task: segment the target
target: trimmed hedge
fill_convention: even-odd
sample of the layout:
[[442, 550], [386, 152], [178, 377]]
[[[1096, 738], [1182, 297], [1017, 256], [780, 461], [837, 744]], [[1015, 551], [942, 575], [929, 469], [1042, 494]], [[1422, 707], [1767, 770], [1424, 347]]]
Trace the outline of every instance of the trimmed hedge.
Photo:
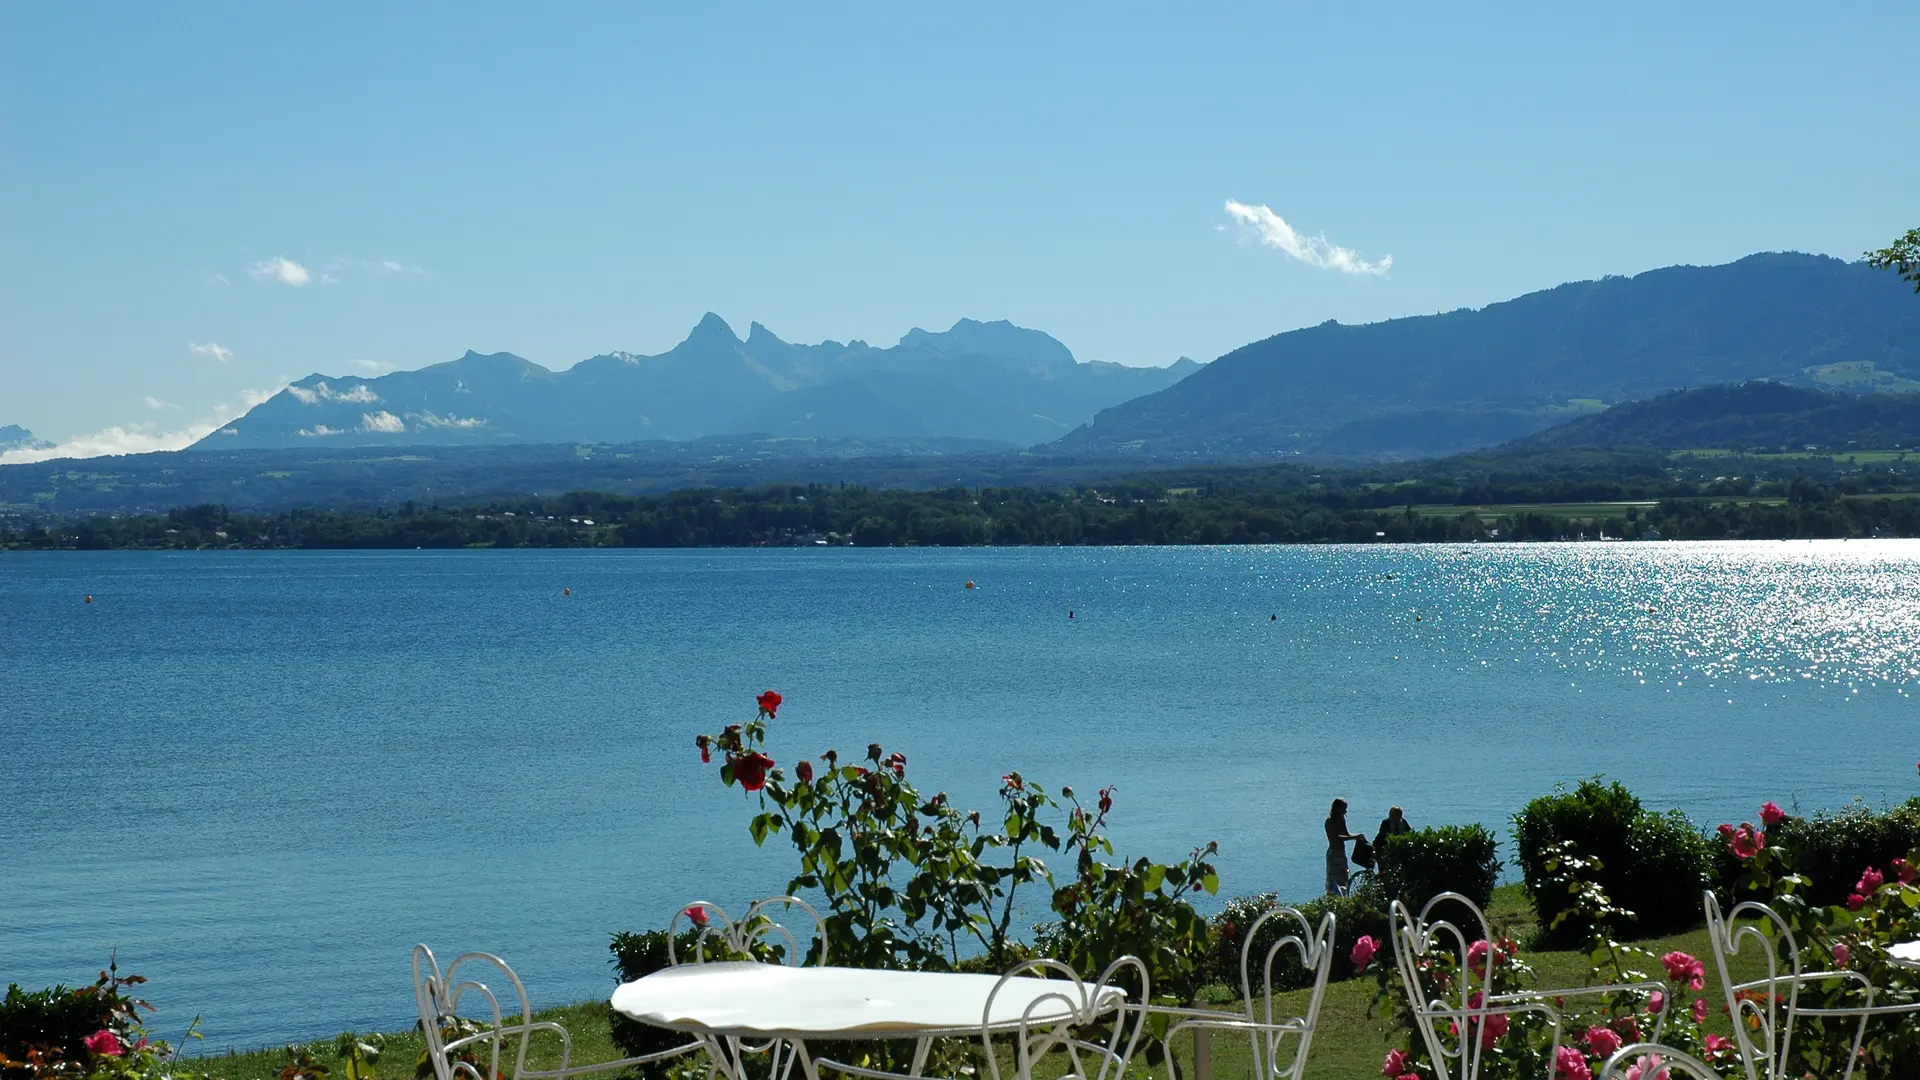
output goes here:
[[1467, 896], [1484, 911], [1490, 903], [1502, 864], [1496, 857], [1497, 837], [1481, 824], [1430, 827], [1390, 837], [1379, 855], [1379, 880], [1388, 899], [1397, 898], [1417, 914], [1433, 896], [1450, 891]]
[[[621, 983], [630, 982], [669, 966], [668, 932], [660, 930], [640, 932], [623, 932], [612, 935], [609, 947], [614, 956], [611, 961]], [[687, 1039], [684, 1034], [646, 1024], [623, 1015], [608, 1007], [612, 1040], [628, 1058], [664, 1051], [685, 1043]], [[678, 935], [674, 945], [683, 956], [690, 955], [696, 947], [698, 931], [690, 927]], [[643, 1076], [655, 1078], [665, 1077], [672, 1062], [639, 1067]]]
[[[1324, 896], [1296, 905], [1313, 928], [1329, 911], [1335, 915], [1335, 942], [1329, 980], [1349, 979], [1355, 975], [1350, 957], [1354, 943], [1364, 934], [1384, 942], [1389, 937], [1385, 897], [1376, 881], [1362, 877], [1350, 896]], [[1208, 966], [1207, 979], [1239, 991], [1241, 952], [1246, 930], [1264, 913], [1282, 904], [1276, 894], [1269, 893], [1231, 899], [1212, 921], [1213, 955]], [[1295, 949], [1283, 950], [1274, 968], [1274, 988], [1295, 989], [1308, 987], [1312, 982]], [[1256, 986], [1267, 949], [1278, 939], [1296, 931], [1292, 920], [1275, 919], [1261, 928], [1252, 956]]]
[[1621, 936], [1648, 937], [1688, 929], [1702, 921], [1701, 894], [1711, 880], [1714, 867], [1713, 842], [1676, 809], [1663, 815], [1646, 809], [1621, 783], [1605, 784], [1590, 778], [1573, 790], [1535, 798], [1514, 819], [1514, 838], [1527, 892], [1540, 922], [1543, 941], [1558, 945], [1577, 944], [1590, 929], [1571, 918], [1554, 931], [1551, 923], [1570, 903], [1564, 888], [1550, 880], [1543, 865], [1546, 849], [1557, 843], [1571, 841], [1580, 854], [1601, 862], [1597, 879], [1615, 905], [1638, 915], [1609, 928]]
[[[1920, 798], [1914, 798], [1881, 815], [1858, 803], [1837, 812], [1822, 811], [1809, 818], [1791, 817], [1766, 830], [1769, 844], [1787, 844], [1794, 854], [1797, 871], [1810, 880], [1802, 895], [1813, 907], [1842, 904], [1865, 868], [1872, 867], [1886, 873], [1893, 858], [1904, 858], [1920, 847]], [[1736, 883], [1745, 867], [1723, 844], [1716, 844], [1715, 875], [1718, 893], [1723, 901], [1770, 898], [1746, 895], [1734, 896]]]

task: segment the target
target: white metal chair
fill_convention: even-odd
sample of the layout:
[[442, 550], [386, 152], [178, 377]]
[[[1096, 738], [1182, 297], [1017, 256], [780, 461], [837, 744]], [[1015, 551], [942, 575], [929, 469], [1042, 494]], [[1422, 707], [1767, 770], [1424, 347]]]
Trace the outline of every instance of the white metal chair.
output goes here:
[[[1477, 1080], [1482, 1060], [1483, 1040], [1473, 1035], [1489, 1018], [1533, 1013], [1545, 1017], [1554, 1033], [1550, 1059], [1560, 1045], [1563, 1000], [1609, 996], [1627, 990], [1648, 993], [1665, 989], [1661, 982], [1650, 980], [1621, 984], [1494, 993], [1498, 957], [1486, 917], [1476, 903], [1459, 893], [1436, 894], [1415, 917], [1398, 899], [1390, 904], [1394, 956], [1415, 1020], [1440, 1080]], [[1419, 968], [1420, 959], [1438, 950], [1453, 957], [1459, 977], [1437, 994], [1429, 994]], [[1462, 909], [1470, 916], [1465, 927], [1434, 914], [1442, 905]], [[1663, 1002], [1663, 1010], [1654, 1016], [1653, 1041], [1657, 1043], [1673, 1002]], [[1475, 971], [1470, 958], [1475, 942], [1488, 943], [1479, 971]]]
[[[803, 966], [811, 955], [816, 966], [826, 965], [828, 949], [824, 920], [813, 907], [795, 896], [776, 896], [752, 902], [738, 920], [732, 918], [718, 905], [699, 899], [677, 911], [668, 927], [669, 964], [676, 966], [684, 962], [705, 963], [709, 946], [723, 946], [726, 960], [753, 959], [765, 962], [768, 955], [777, 955], [779, 962], [791, 966]], [[811, 920], [813, 931], [811, 948], [803, 949], [796, 933], [773, 918], [773, 912], [790, 919], [796, 909]], [[683, 921], [698, 929], [692, 961], [684, 961], [679, 957], [677, 940]], [[703, 918], [695, 919], [695, 911], [702, 913]]]
[[[1210, 1037], [1215, 1032], [1246, 1033], [1251, 1040], [1255, 1080], [1299, 1080], [1303, 1075], [1329, 977], [1334, 948], [1336, 916], [1327, 913], [1316, 927], [1296, 908], [1278, 906], [1262, 914], [1247, 930], [1241, 947], [1240, 984], [1244, 1009], [1240, 1012], [1154, 1007], [1147, 1010], [1174, 1018], [1164, 1038], [1170, 1047], [1176, 1035], [1191, 1032], [1195, 1035], [1194, 1080], [1211, 1080]], [[1290, 954], [1295, 955], [1311, 980], [1305, 1009], [1299, 1014], [1276, 1013], [1275, 995], [1286, 991], [1275, 986], [1276, 967]], [[1269, 922], [1280, 935], [1256, 958], [1256, 942]], [[1289, 1038], [1295, 1041], [1289, 1054], [1286, 1045]]]
[[[972, 1030], [922, 1033], [931, 1036], [977, 1036], [985, 1062], [983, 1080], [1034, 1080], [1039, 1063], [1057, 1053], [1064, 1059], [1038, 1072], [1052, 1080], [1121, 1080], [1139, 1045], [1149, 1011], [1139, 1003], [1128, 1004], [1129, 987], [1138, 994], [1137, 1003], [1150, 1001], [1150, 978], [1145, 964], [1130, 955], [1111, 963], [1094, 983], [1087, 983], [1067, 965], [1047, 958], [1024, 961], [1005, 972], [987, 997], [980, 1026]], [[931, 1038], [921, 1038], [910, 1073], [903, 1074], [821, 1059], [813, 1063], [818, 1069], [874, 1080], [918, 1080]], [[1058, 990], [1028, 997], [1018, 1014], [1009, 1016], [995, 1005], [1013, 981], [1036, 978], [1058, 983]], [[1005, 1075], [995, 1041], [1012, 1039], [1011, 1075]]]
[[[700, 899], [678, 910], [668, 926], [667, 938], [669, 965], [708, 963], [710, 948], [725, 960], [767, 962], [770, 956], [785, 966], [803, 967], [811, 956], [816, 967], [826, 965], [829, 948], [823, 919], [811, 905], [794, 896], [775, 896], [752, 902], [738, 919], [731, 918], [720, 906]], [[758, 1044], [734, 1037], [727, 1037], [708, 1047], [710, 1054], [726, 1053], [730, 1062], [729, 1075], [744, 1075], [740, 1067], [743, 1054], [768, 1054], [769, 1077], [786, 1080], [799, 1056], [795, 1044], [775, 1038]], [[811, 948], [803, 948], [800, 937], [772, 916], [776, 913], [790, 920], [796, 908], [814, 924]], [[679, 953], [677, 940], [684, 920], [698, 930], [691, 959], [683, 960]]]
[[[457, 957], [442, 971], [431, 950], [424, 943], [413, 950], [413, 975], [422, 1034], [436, 1080], [501, 1080], [503, 1048], [511, 1058], [513, 1080], [551, 1080], [669, 1060], [702, 1048], [698, 1041], [653, 1054], [600, 1063], [574, 1065], [572, 1038], [563, 1025], [552, 1021], [535, 1021], [526, 989], [515, 972], [499, 956], [473, 951]], [[528, 1056], [533, 1036], [547, 1033], [558, 1039], [558, 1065], [547, 1069], [529, 1067]], [[499, 996], [486, 980], [491, 978], [510, 986], [519, 1006], [517, 1016], [503, 1011]], [[463, 1001], [479, 1000], [478, 1020], [459, 1014]]]
[[[1840, 1080], [1849, 1080], [1858, 1064], [1859, 1051], [1869, 1023], [1876, 1018], [1909, 1017], [1920, 1024], [1920, 1002], [1875, 1004], [1880, 989], [1858, 971], [1807, 970], [1801, 949], [1786, 921], [1768, 905], [1751, 901], [1736, 904], [1724, 917], [1714, 893], [1705, 891], [1702, 896], [1710, 938], [1725, 995], [1733, 1012], [1735, 1041], [1749, 1080], [1779, 1080], [1786, 1076], [1797, 1022], [1805, 1018], [1853, 1022], [1846, 1069]], [[1767, 963], [1764, 977], [1743, 982], [1734, 981], [1731, 962], [1745, 945], [1752, 945]], [[1802, 989], [1814, 983], [1837, 984], [1842, 995], [1858, 1000], [1856, 1004], [1813, 1006], [1801, 1003]]]

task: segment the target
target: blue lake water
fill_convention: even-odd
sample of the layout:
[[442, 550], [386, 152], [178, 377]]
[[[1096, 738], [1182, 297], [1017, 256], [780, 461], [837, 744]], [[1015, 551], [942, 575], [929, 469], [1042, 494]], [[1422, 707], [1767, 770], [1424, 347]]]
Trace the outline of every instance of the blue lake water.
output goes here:
[[1920, 744], [1920, 542], [1541, 545], [1537, 546], [623, 552], [81, 553], [0, 555], [0, 982], [86, 981], [116, 949], [123, 968], [147, 975], [165, 1034], [201, 1012], [210, 1049], [410, 1025], [409, 946], [499, 951], [521, 971], [540, 1005], [600, 996], [611, 988], [606, 935], [658, 925], [696, 896], [726, 903], [779, 890], [792, 868], [788, 847], [753, 848], [742, 795], [699, 764], [692, 736], [751, 716], [753, 693], [775, 687], [787, 697], [771, 741], [778, 761], [881, 741], [908, 754], [916, 782], [985, 808], [1001, 773], [1016, 768], [1048, 784], [1117, 785], [1115, 840], [1122, 851], [1171, 858], [1218, 839], [1224, 894], [1318, 892], [1327, 802], [1344, 795], [1366, 831], [1396, 801], [1416, 824], [1480, 821], [1500, 830], [1527, 798], [1597, 772], [1624, 780], [1653, 807], [1680, 806], [1704, 824], [1753, 816], [1764, 798], [1809, 809], [1913, 795]]

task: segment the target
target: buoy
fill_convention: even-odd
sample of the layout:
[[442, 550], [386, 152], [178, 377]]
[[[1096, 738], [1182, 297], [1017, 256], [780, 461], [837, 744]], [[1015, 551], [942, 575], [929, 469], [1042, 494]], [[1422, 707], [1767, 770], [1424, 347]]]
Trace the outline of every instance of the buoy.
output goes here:
[[92, 604], [94, 600], [91, 594], [86, 594], [84, 603], [88, 604]]
[[1416, 622], [1420, 622], [1423, 621], [1423, 617], [1416, 614]]
[[572, 596], [570, 587], [563, 588], [563, 596]]
[[971, 590], [976, 587], [975, 582], [969, 579], [965, 584], [965, 589]]
[[1277, 613], [1270, 615], [1270, 622], [1277, 622]]
[[1069, 619], [1071, 620], [1075, 618], [1075, 612], [1070, 609], [1069, 614]]

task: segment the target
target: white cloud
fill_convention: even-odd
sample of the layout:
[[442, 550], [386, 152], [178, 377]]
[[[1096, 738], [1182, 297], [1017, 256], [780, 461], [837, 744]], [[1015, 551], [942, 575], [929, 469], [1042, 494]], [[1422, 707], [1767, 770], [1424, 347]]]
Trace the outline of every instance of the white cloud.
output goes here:
[[385, 361], [358, 358], [348, 361], [350, 366], [359, 368], [377, 376], [391, 372], [397, 369], [397, 365]]
[[189, 351], [195, 355], [214, 359], [223, 363], [229, 362], [234, 355], [232, 350], [213, 342], [206, 343], [188, 343]]
[[344, 391], [335, 389], [322, 380], [309, 387], [293, 385], [286, 386], [286, 392], [305, 405], [316, 405], [326, 402], [339, 402], [357, 404], [373, 404], [381, 400], [378, 394], [365, 384], [357, 384]]
[[1357, 251], [1332, 243], [1324, 235], [1304, 236], [1266, 205], [1251, 206], [1227, 199], [1224, 209], [1241, 225], [1243, 237], [1280, 250], [1293, 258], [1317, 267], [1337, 270], [1346, 274], [1384, 276], [1392, 267], [1392, 256], [1388, 255], [1373, 263], [1361, 258]]
[[180, 450], [223, 428], [232, 420], [281, 391], [281, 385], [267, 389], [242, 390], [237, 400], [216, 406], [211, 414], [194, 423], [175, 430], [163, 430], [156, 424], [115, 425], [96, 432], [64, 440], [49, 448], [32, 450], [22, 449], [0, 452], [0, 464], [16, 464], [60, 458], [80, 458]]
[[431, 412], [407, 413], [408, 418], [413, 419], [427, 426], [436, 428], [471, 429], [483, 426], [487, 423], [486, 419], [471, 417], [442, 416]]
[[399, 262], [394, 260], [382, 260], [380, 264], [381, 268], [386, 271], [392, 273], [404, 272], [405, 266]]
[[297, 434], [302, 437], [325, 437], [344, 433], [343, 429], [336, 429], [323, 425], [316, 425], [313, 429], [299, 429]]
[[311, 280], [311, 274], [307, 268], [282, 256], [276, 256], [271, 259], [255, 263], [248, 268], [248, 274], [260, 280], [274, 280], [290, 286], [304, 286]]
[[363, 414], [360, 427], [364, 430], [385, 433], [400, 433], [406, 430], [404, 421], [399, 417], [389, 412], [382, 410]]
[[144, 403], [148, 409], [157, 411], [171, 409], [180, 409], [178, 405], [148, 395], [143, 397]]
[[204, 279], [207, 284], [215, 284], [223, 286], [230, 286], [230, 281], [225, 275], [217, 273], [210, 273], [205, 275]]

